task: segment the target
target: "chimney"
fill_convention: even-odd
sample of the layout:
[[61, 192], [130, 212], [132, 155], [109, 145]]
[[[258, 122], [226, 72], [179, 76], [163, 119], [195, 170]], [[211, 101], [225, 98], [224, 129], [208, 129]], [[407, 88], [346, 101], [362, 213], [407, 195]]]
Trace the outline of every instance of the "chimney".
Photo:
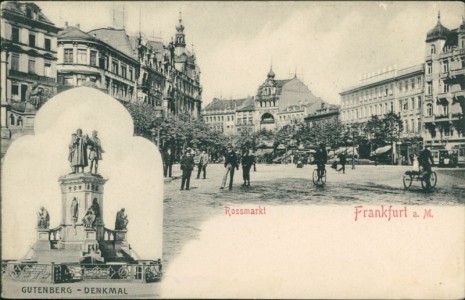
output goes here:
[[68, 27], [68, 22], [66, 20], [65, 25], [65, 27]]
[[78, 23], [77, 22], [76, 26], [79, 30], [80, 28], [80, 24]]

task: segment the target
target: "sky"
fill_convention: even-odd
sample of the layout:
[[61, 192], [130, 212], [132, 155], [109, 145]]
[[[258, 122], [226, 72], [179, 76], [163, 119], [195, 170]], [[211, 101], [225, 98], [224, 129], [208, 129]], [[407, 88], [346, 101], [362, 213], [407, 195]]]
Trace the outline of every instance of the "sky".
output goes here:
[[181, 11], [189, 51], [193, 46], [201, 73], [201, 83], [203, 87], [203, 107], [215, 97], [226, 99], [256, 95], [258, 86], [264, 82], [271, 65], [278, 79], [292, 78], [295, 74], [306, 84], [315, 95], [330, 103], [340, 104], [339, 93], [350, 86], [356, 85], [364, 74], [372, 73], [395, 66], [400, 69], [424, 62], [426, 33], [436, 25], [439, 10], [441, 15], [441, 23], [449, 29], [458, 28], [465, 13], [465, 3], [457, 2], [378, 2], [374, 1], [348, 2], [233, 2], [139, 2], [135, 1], [117, 2], [36, 2], [48, 17], [58, 26], [64, 26], [65, 20], [71, 25], [79, 24], [86, 31], [103, 27], [120, 26], [124, 8], [125, 27], [129, 34], [136, 34], [140, 30], [148, 36], [156, 36], [168, 43], [173, 35]]

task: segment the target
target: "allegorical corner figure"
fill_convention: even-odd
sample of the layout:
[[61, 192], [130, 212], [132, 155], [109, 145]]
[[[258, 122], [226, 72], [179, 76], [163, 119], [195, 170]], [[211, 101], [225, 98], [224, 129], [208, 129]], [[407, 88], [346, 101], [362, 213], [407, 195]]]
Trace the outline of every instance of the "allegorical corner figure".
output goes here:
[[117, 212], [116, 216], [115, 225], [115, 230], [125, 230], [127, 229], [128, 219], [127, 215], [125, 214], [125, 210], [123, 207], [121, 210]]
[[47, 229], [49, 228], [50, 218], [48, 211], [47, 211], [42, 205], [37, 213], [37, 228], [43, 229]]

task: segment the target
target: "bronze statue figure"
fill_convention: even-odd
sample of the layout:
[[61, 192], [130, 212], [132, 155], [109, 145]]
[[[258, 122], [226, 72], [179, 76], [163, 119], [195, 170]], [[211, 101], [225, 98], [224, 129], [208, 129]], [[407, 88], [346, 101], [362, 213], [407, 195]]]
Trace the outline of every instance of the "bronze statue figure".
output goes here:
[[43, 229], [47, 229], [49, 228], [49, 224], [50, 218], [48, 211], [42, 206], [41, 206], [37, 214], [37, 228]]
[[81, 129], [77, 129], [76, 134], [72, 134], [72, 140], [69, 147], [70, 148], [69, 159], [73, 172], [71, 173], [78, 173], [80, 167], [82, 172], [84, 172], [84, 167], [88, 166], [87, 147], [89, 141], [88, 136], [83, 134]]
[[91, 163], [90, 164], [90, 171], [88, 172], [92, 173], [93, 168], [94, 170], [94, 174], [99, 174], [97, 173], [98, 169], [98, 161], [103, 159], [102, 158], [102, 153], [106, 152], [102, 148], [100, 140], [98, 136], [98, 131], [94, 130], [93, 132], [92, 130], [92, 136], [89, 140], [89, 159]]
[[86, 213], [87, 214], [83, 217], [82, 221], [85, 228], [95, 228], [95, 224], [96, 216], [91, 206], [89, 208]]
[[115, 230], [125, 230], [127, 229], [128, 219], [126, 213], [125, 215], [125, 210], [123, 207], [121, 210], [117, 212], [115, 223]]

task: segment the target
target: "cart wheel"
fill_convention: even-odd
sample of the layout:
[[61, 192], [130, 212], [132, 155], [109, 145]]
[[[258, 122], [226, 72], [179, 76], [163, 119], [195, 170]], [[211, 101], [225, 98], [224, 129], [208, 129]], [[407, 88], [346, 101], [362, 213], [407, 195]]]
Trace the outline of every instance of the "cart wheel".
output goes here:
[[411, 186], [413, 179], [411, 175], [404, 175], [403, 178], [403, 184], [405, 188], [406, 189], [407, 189]]
[[430, 179], [431, 187], [434, 188], [436, 186], [437, 182], [437, 177], [436, 172], [432, 172], [431, 177], [430, 175]]
[[[432, 172], [430, 175], [430, 180], [431, 188], [434, 188], [436, 186], [437, 182], [437, 177], [436, 172]], [[426, 181], [421, 176], [421, 184], [423, 189], [426, 189]]]

